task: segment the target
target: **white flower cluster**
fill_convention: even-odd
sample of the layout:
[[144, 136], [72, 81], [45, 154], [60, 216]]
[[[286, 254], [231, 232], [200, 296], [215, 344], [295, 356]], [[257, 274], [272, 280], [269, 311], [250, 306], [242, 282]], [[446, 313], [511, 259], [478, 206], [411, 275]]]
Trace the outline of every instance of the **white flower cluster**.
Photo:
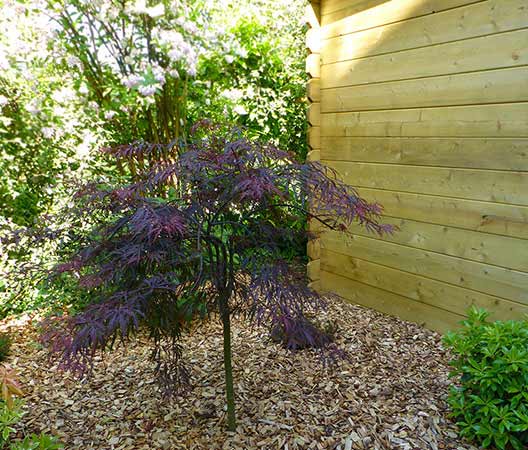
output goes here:
[[[198, 56], [197, 52], [191, 43], [187, 41], [181, 33], [175, 30], [171, 30], [156, 28], [152, 31], [159, 47], [167, 54], [172, 66], [172, 70], [175, 70], [178, 63], [182, 64], [190, 76], [195, 76], [197, 71]], [[196, 25], [186, 21], [178, 21], [187, 25], [187, 29], [191, 29], [191, 25], [197, 30]], [[185, 25], [181, 27], [185, 29]]]
[[165, 70], [156, 65], [150, 65], [144, 71], [143, 75], [139, 75], [133, 74], [123, 78], [122, 83], [124, 86], [130, 89], [136, 89], [144, 97], [153, 97], [162, 87], [165, 84], [166, 80]]
[[140, 15], [143, 14], [147, 15], [152, 18], [157, 18], [163, 16], [165, 13], [165, 6], [161, 3], [151, 7], [146, 7], [146, 0], [137, 0], [134, 5], [130, 9], [131, 13]]

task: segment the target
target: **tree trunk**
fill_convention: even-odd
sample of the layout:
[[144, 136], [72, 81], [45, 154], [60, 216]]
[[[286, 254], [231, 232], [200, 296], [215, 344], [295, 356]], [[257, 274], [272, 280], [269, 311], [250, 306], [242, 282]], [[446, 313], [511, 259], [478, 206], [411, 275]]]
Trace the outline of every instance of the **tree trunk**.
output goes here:
[[231, 340], [230, 313], [226, 302], [220, 306], [223, 328], [224, 360], [227, 406], [227, 413], [228, 431], [236, 431], [236, 423], [235, 408], [232, 363]]

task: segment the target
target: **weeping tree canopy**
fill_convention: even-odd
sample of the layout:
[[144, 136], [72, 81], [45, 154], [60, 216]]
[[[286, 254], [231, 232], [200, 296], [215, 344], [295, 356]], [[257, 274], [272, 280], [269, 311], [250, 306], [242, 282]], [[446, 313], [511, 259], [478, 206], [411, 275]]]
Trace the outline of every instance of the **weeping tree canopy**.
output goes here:
[[[153, 343], [153, 356], [161, 384], [167, 394], [187, 384], [190, 373], [183, 363], [180, 336], [192, 320], [217, 313], [224, 326], [224, 346], [230, 429], [234, 427], [233, 393], [231, 367], [230, 318], [235, 314], [254, 323], [281, 328], [289, 349], [299, 348], [302, 341], [332, 349], [305, 317], [307, 311], [317, 311], [325, 305], [323, 299], [308, 287], [303, 273], [294, 269], [286, 251], [294, 243], [305, 242], [310, 237], [305, 226], [291, 227], [292, 220], [303, 224], [305, 218], [319, 222], [323, 228], [344, 231], [355, 221], [376, 233], [391, 232], [391, 227], [379, 223], [380, 205], [366, 203], [352, 188], [340, 181], [332, 170], [317, 163], [299, 163], [294, 156], [271, 145], [247, 138], [243, 132], [202, 121], [193, 127], [191, 138], [185, 143], [124, 145], [104, 151], [117, 161], [134, 166], [135, 179], [130, 183], [91, 182], [81, 187], [75, 195], [66, 221], [62, 215], [61, 227], [34, 231], [34, 236], [58, 239], [64, 251], [64, 260], [52, 269], [53, 276], [74, 276], [80, 288], [90, 292], [91, 304], [78, 315], [58, 317], [48, 322], [44, 338], [58, 356], [63, 367], [82, 372], [90, 368], [95, 354], [106, 349], [117, 339], [125, 341], [143, 325], [149, 330]], [[158, 163], [148, 165], [144, 161], [152, 161], [154, 153]]]

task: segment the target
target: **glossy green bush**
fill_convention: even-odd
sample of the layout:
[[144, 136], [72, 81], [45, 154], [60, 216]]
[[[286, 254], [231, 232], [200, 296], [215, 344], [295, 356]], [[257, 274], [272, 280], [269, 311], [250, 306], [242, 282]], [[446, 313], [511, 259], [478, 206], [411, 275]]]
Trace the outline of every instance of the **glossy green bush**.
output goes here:
[[53, 436], [44, 433], [38, 434], [33, 434], [26, 436], [23, 440], [15, 442], [10, 445], [10, 450], [59, 450], [65, 447]]
[[23, 415], [23, 412], [21, 408], [21, 402], [16, 400], [12, 408], [8, 407], [6, 402], [0, 400], [0, 449], [5, 447], [9, 443], [11, 434], [16, 432], [14, 425], [20, 420]]
[[488, 315], [486, 311], [474, 308], [469, 311], [468, 319], [463, 322], [463, 328], [458, 331], [448, 333], [443, 340], [453, 353], [454, 358], [451, 362], [452, 369], [451, 376], [459, 378], [459, 386], [452, 386], [449, 397], [449, 403], [462, 435], [477, 442], [484, 447], [494, 446], [500, 449], [511, 449], [520, 450], [528, 448], [528, 324], [527, 320], [487, 322]]
[[12, 440], [12, 435], [17, 432], [14, 427], [21, 419], [25, 413], [22, 408], [23, 404], [22, 400], [16, 400], [10, 408], [5, 401], [0, 400], [0, 449], [21, 450], [59, 450], [64, 448], [57, 438], [51, 435], [45, 433], [28, 435], [21, 439]]

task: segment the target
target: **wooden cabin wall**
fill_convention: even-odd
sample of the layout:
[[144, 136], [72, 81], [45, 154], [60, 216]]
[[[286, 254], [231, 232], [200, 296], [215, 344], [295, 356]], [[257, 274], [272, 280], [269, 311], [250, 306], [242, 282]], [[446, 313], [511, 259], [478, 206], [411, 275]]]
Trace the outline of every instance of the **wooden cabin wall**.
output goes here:
[[311, 145], [320, 160], [334, 168], [367, 199], [384, 205], [386, 222], [397, 225], [401, 230], [392, 236], [378, 237], [357, 226], [351, 239], [337, 233], [326, 233], [321, 239], [316, 259], [318, 274], [311, 273], [322, 290], [333, 291], [346, 299], [443, 331], [455, 327], [472, 304], [489, 309], [496, 319], [521, 318], [528, 310], [528, 1], [522, 0], [321, 0], [317, 75], [309, 83], [313, 93], [309, 116]]
[[[320, 1], [312, 1], [307, 7], [305, 17], [308, 28], [306, 36], [306, 46], [308, 54], [306, 62], [306, 69], [309, 79], [307, 86], [307, 97], [309, 104], [307, 116], [308, 128], [307, 132], [308, 140], [308, 152], [307, 159], [311, 161], [320, 161], [320, 86], [320, 48], [321, 44], [320, 31]], [[308, 242], [308, 254], [309, 260], [307, 269], [312, 288], [320, 290], [320, 238], [314, 238]], [[316, 225], [312, 222], [309, 227], [313, 229]]]

